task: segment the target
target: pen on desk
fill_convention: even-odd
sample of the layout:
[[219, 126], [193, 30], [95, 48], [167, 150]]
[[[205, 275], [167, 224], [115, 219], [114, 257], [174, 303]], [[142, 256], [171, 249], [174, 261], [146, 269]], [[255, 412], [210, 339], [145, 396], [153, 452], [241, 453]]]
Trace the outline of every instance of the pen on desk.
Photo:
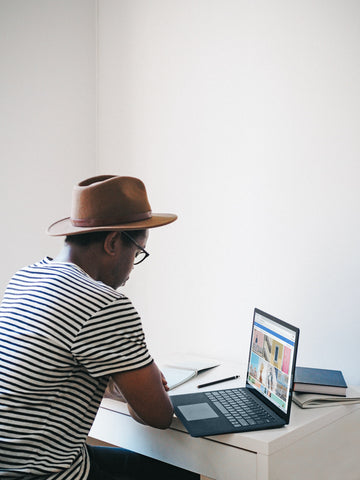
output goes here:
[[239, 375], [235, 375], [235, 376], [228, 377], [223, 379], [216, 380], [211, 382], [198, 385], [197, 388], [201, 388], [213, 385], [224, 382], [236, 379], [240, 377]]

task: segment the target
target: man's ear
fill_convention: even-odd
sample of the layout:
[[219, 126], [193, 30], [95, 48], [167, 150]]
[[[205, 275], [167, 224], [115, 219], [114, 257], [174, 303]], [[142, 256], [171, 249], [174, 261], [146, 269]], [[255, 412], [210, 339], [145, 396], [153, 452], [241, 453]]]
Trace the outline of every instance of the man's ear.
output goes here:
[[112, 256], [116, 254], [121, 242], [121, 232], [110, 232], [106, 237], [104, 241], [104, 251], [108, 254]]

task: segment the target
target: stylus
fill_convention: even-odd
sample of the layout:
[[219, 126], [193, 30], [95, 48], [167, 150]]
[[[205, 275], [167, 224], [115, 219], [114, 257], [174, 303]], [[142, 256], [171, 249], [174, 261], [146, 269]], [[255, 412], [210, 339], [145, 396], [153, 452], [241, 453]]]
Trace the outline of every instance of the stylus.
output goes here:
[[235, 375], [235, 376], [228, 377], [223, 379], [221, 379], [207, 383], [201, 384], [197, 386], [197, 388], [201, 388], [213, 385], [224, 382], [236, 379], [240, 377], [239, 375]]

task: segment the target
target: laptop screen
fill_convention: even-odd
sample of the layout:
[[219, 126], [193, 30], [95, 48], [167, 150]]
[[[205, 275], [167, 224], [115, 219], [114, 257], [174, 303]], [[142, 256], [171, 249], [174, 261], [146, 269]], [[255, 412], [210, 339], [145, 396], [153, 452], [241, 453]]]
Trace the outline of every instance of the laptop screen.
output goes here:
[[247, 376], [247, 385], [253, 388], [264, 397], [283, 412], [288, 413], [289, 402], [291, 402], [291, 393], [292, 378], [294, 373], [298, 334], [298, 329], [267, 314], [255, 308], [249, 362]]

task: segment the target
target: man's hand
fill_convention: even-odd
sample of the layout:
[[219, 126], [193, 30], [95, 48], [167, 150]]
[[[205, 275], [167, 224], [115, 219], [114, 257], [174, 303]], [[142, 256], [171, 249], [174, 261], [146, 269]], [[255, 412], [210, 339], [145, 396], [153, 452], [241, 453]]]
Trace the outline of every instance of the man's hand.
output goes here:
[[167, 381], [162, 372], [160, 372], [163, 385], [166, 392], [170, 391], [169, 390], [169, 388], [167, 382]]
[[140, 422], [154, 427], [163, 429], [169, 427], [171, 423], [173, 415], [173, 408], [167, 393], [169, 389], [166, 380], [154, 362], [145, 367], [136, 370], [116, 373], [112, 375], [112, 379], [128, 404], [129, 410], [134, 419]]

